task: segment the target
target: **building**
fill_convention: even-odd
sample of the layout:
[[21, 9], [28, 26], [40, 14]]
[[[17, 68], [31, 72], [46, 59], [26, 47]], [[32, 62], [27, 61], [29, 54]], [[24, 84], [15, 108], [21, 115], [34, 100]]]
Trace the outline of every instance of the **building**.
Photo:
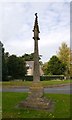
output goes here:
[[[33, 73], [34, 61], [26, 61], [27, 73], [27, 75], [33, 75]], [[40, 76], [44, 75], [44, 73], [40, 65]]]

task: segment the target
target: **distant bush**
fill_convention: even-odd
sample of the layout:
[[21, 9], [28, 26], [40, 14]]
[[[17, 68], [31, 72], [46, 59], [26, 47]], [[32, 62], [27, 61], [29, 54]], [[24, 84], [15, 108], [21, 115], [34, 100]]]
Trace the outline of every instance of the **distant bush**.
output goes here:
[[64, 79], [64, 75], [43, 75], [45, 76], [40, 76], [40, 80], [42, 81], [47, 80], [45, 81], [50, 80], [57, 80], [55, 79], [59, 80], [57, 79], [63, 80]]
[[24, 79], [26, 81], [33, 81], [33, 76], [30, 76], [26, 75]]
[[[64, 79], [64, 75], [43, 75], [45, 76], [40, 76], [40, 81], [42, 81], [47, 80], [45, 81], [50, 80], [57, 80], [55, 79], [59, 80], [57, 79], [63, 80]], [[25, 81], [33, 81], [33, 76], [25, 76]]]

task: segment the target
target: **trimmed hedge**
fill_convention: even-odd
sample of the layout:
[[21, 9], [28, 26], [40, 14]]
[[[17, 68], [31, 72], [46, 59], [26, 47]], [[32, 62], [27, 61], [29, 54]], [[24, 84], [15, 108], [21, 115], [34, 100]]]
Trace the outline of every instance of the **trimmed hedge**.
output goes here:
[[[63, 80], [64, 79], [64, 75], [43, 75], [45, 76], [40, 76], [40, 81], [44, 81], [45, 79], [45, 81], [50, 80], [54, 80], [58, 79]], [[33, 81], [33, 76], [25, 76], [25, 81]]]
[[33, 81], [33, 76], [29, 76], [28, 74], [28, 76], [26, 75], [24, 79], [26, 81]]
[[64, 79], [64, 75], [43, 75], [45, 76], [40, 76], [40, 80], [42, 81], [47, 80], [54, 80], [58, 79], [63, 80]]

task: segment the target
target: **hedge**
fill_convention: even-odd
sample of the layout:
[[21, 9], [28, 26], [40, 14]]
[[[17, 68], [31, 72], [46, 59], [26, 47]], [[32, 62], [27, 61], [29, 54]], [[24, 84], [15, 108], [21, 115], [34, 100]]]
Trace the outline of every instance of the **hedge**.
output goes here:
[[[45, 76], [40, 76], [40, 81], [44, 81], [45, 79], [45, 81], [50, 80], [54, 80], [58, 79], [63, 80], [64, 79], [64, 75], [43, 75]], [[33, 76], [27, 76], [26, 74], [25, 79], [25, 81], [33, 81]]]
[[33, 81], [33, 76], [29, 76], [28, 74], [28, 76], [26, 75], [24, 79], [26, 81]]
[[54, 80], [58, 79], [63, 80], [64, 79], [64, 75], [46, 75], [44, 76], [40, 76], [40, 80], [42, 81], [47, 80]]

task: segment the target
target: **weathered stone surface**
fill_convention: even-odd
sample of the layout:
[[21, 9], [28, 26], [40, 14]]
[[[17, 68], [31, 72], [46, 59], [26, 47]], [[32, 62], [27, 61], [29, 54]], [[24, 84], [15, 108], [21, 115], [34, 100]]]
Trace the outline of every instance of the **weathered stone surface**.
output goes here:
[[49, 98], [49, 100], [45, 98], [44, 98], [43, 94], [44, 96], [44, 90], [40, 82], [40, 73], [39, 69], [40, 71], [39, 64], [39, 58], [38, 47], [39, 33], [38, 20], [37, 21], [38, 16], [37, 18], [37, 13], [34, 15], [36, 16], [35, 20], [34, 31], [33, 29], [34, 34], [34, 38], [33, 36], [34, 42], [34, 63], [33, 78], [33, 83], [31, 87], [30, 88], [29, 96], [28, 96], [26, 100], [22, 101], [18, 106], [22, 108], [28, 108], [39, 109], [43, 110], [41, 109], [46, 110], [46, 109], [49, 110], [50, 109], [52, 105], [52, 102]]
[[49, 100], [47, 99], [43, 96], [44, 94], [42, 93], [44, 93], [42, 85], [39, 83], [33, 83], [31, 87], [30, 88], [29, 96], [28, 96], [26, 100], [22, 101], [19, 105], [19, 107], [24, 108], [30, 108], [35, 109], [48, 110], [50, 109], [53, 103], [52, 102], [49, 98]]
[[33, 81], [36, 82], [40, 81], [40, 74], [39, 61], [39, 54], [38, 47], [39, 33], [39, 29], [38, 22], [37, 17], [38, 19], [37, 14], [36, 12], [35, 17], [36, 15], [34, 27], [33, 33], [34, 31], [34, 38], [33, 36], [34, 42], [34, 64], [33, 77]]
[[34, 96], [34, 98], [38, 97], [42, 97], [44, 92], [44, 90], [40, 82], [36, 83], [34, 81], [31, 87], [30, 85], [30, 96]]
[[41, 98], [37, 97], [39, 98], [31, 98], [33, 99], [30, 98], [26, 99], [26, 100], [21, 102], [19, 105], [20, 108], [29, 108], [36, 109], [39, 110], [37, 109], [45, 110], [49, 110], [52, 105], [53, 104], [51, 100], [45, 100], [47, 99], [43, 97]]

